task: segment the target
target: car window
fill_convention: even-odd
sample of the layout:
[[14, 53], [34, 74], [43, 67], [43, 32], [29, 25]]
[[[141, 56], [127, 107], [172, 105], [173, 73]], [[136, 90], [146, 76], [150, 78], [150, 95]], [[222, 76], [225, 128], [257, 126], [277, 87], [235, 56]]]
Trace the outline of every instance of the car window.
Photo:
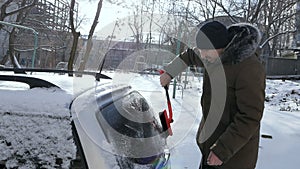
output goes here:
[[122, 100], [122, 108], [127, 111], [130, 112], [138, 113], [139, 112], [144, 112], [149, 111], [149, 106], [145, 99], [139, 93], [135, 92], [132, 93], [128, 95], [123, 99]]
[[121, 133], [133, 137], [151, 137], [156, 135], [160, 133], [161, 128], [158, 124], [157, 119], [153, 116], [155, 115], [153, 111], [150, 107], [145, 98], [138, 93], [134, 91], [122, 98], [115, 101], [111, 104], [103, 109], [97, 114], [97, 118], [101, 126], [107, 129], [107, 126], [102, 126], [104, 123], [102, 120], [105, 120], [105, 123], [116, 130]]

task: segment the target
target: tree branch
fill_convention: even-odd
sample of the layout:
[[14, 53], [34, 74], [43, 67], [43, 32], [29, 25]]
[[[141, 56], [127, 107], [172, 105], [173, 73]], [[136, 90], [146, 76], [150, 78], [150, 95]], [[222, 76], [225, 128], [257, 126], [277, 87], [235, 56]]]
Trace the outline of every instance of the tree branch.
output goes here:
[[259, 14], [261, 10], [263, 2], [265, 1], [263, 0], [259, 0], [257, 4], [256, 9], [253, 15], [250, 20], [250, 23], [254, 23], [256, 21]]
[[11, 15], [18, 13], [19, 13], [19, 12], [34, 6], [38, 1], [39, 0], [33, 0], [35, 1], [31, 1], [33, 2], [29, 4], [21, 7], [15, 10], [5, 14], [8, 16]]
[[6, 10], [6, 9], [8, 6], [13, 0], [9, 0], [7, 1], [1, 6], [0, 13], [1, 11], [0, 15], [0, 19], [2, 22], [7, 15]]
[[89, 32], [88, 39], [91, 39], [94, 33], [96, 27], [98, 23], [98, 21], [102, 7], [102, 4], [103, 0], [99, 0], [97, 10], [93, 23]]
[[265, 40], [260, 46], [260, 48], [263, 48], [264, 46], [265, 45], [271, 40], [277, 37], [278, 36], [285, 34], [294, 33], [298, 32], [296, 31], [298, 30], [290, 30], [292, 31], [288, 30], [287, 31], [281, 32], [274, 35]]
[[211, 0], [214, 2], [220, 7], [221, 7], [225, 14], [226, 13], [234, 22], [238, 22], [230, 13], [225, 7], [224, 5], [216, 0]]

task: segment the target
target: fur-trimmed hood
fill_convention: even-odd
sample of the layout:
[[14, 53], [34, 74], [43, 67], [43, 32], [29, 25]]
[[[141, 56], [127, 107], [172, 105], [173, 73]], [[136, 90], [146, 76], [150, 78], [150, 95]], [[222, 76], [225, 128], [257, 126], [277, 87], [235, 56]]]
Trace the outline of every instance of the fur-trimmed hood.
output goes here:
[[227, 28], [228, 30], [230, 42], [229, 43], [226, 47], [223, 54], [222, 53], [221, 59], [223, 63], [228, 63], [235, 64], [241, 62], [247, 58], [253, 56], [257, 50], [259, 46], [261, 39], [261, 34], [259, 30], [257, 28], [250, 24], [246, 23], [237, 23], [239, 24], [235, 24], [231, 25]]

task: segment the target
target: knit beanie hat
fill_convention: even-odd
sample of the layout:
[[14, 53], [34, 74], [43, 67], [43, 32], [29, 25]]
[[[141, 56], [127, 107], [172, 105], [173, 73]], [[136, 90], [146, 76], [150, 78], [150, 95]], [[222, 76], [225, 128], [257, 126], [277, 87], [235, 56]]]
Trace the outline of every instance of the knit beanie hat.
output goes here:
[[198, 48], [201, 49], [216, 49], [225, 48], [229, 42], [228, 33], [227, 28], [221, 23], [217, 21], [210, 21], [201, 26], [196, 36], [196, 43]]

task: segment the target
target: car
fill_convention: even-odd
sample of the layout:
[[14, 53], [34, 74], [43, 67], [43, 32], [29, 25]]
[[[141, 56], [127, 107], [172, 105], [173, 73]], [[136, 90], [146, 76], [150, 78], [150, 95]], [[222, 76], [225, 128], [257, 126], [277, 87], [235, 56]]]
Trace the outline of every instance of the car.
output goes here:
[[158, 118], [149, 105], [144, 97], [137, 91], [127, 85], [107, 83], [102, 82], [98, 85], [78, 95], [73, 101], [70, 107], [70, 111], [72, 118], [72, 124], [76, 142], [80, 150], [79, 154], [81, 158], [79, 163], [86, 168], [96, 168], [109, 169], [117, 166], [122, 169], [138, 168], [159, 169], [170, 169], [170, 163], [169, 159], [170, 155], [166, 142], [166, 138]]
[[148, 68], [146, 69], [145, 69], [141, 71], [137, 72], [140, 74], [144, 74], [155, 75], [159, 75], [159, 70], [161, 69], [153, 68]]
[[[105, 75], [101, 74], [95, 74], [95, 78], [99, 80], [95, 86], [85, 89], [76, 95], [70, 104], [69, 108], [71, 119], [72, 133], [76, 148], [77, 154], [75, 158], [71, 160], [70, 168], [74, 169], [78, 168], [99, 169], [109, 169], [113, 168], [128, 169], [140, 168], [147, 169], [170, 169], [170, 155], [166, 139], [167, 139], [166, 132], [159, 121], [159, 113], [155, 113], [146, 100], [138, 91], [133, 90], [131, 86], [123, 84], [116, 84], [112, 83], [112, 79]], [[21, 82], [28, 84], [30, 88], [60, 88], [49, 81], [34, 77], [30, 77], [18, 75], [1, 75], [0, 80]], [[17, 72], [23, 72], [34, 71], [30, 69], [22, 69]]]
[[58, 64], [57, 62], [56, 69], [61, 70], [67, 70], [68, 62], [59, 62]]

